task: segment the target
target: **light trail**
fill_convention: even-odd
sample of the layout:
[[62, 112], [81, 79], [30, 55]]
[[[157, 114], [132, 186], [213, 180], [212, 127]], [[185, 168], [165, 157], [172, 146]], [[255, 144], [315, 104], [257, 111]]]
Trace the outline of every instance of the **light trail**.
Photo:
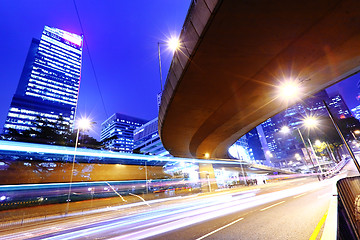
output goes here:
[[[236, 193], [221, 194], [214, 196], [210, 195], [206, 197], [204, 196], [194, 198], [189, 202], [173, 204], [169, 206], [163, 206], [150, 212], [141, 213], [119, 218], [111, 221], [88, 225], [70, 230], [56, 233], [46, 236], [42, 236], [42, 239], [74, 239], [86, 237], [91, 238], [98, 236], [108, 236], [109, 238], [118, 240], [123, 239], [140, 239], [154, 236], [174, 230], [226, 215], [243, 210], [277, 201], [289, 197], [305, 193], [322, 187], [334, 183], [334, 179], [312, 183], [293, 188], [260, 195], [256, 195], [256, 192], [245, 192], [242, 194]], [[280, 204], [278, 203], [271, 206]]]
[[297, 196], [292, 197], [294, 198], [298, 198], [307, 194], [308, 193], [304, 193]]

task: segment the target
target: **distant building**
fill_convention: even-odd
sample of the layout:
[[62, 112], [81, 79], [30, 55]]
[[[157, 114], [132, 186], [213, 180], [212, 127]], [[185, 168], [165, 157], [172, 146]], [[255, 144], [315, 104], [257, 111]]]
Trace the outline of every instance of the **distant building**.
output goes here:
[[81, 36], [51, 27], [45, 26], [40, 40], [33, 39], [30, 46], [17, 89], [12, 100], [4, 127], [4, 133], [8, 132], [10, 128], [15, 129], [21, 132], [35, 127], [34, 121], [38, 116], [46, 120], [50, 123], [56, 123], [61, 115], [62, 123], [71, 127], [74, 122], [75, 112], [77, 104], [80, 80], [82, 57], [82, 46], [83, 40]]
[[251, 159], [255, 160], [262, 164], [266, 164], [264, 152], [260, 141], [259, 135], [257, 131], [257, 128], [252, 129], [254, 130], [249, 131], [246, 135], [246, 136], [248, 143], [249, 152]]
[[[278, 167], [290, 167], [288, 163], [296, 160], [294, 156], [298, 154], [304, 158], [302, 150], [303, 146], [302, 142], [300, 142], [298, 134], [294, 130], [302, 127], [302, 119], [306, 116], [323, 116], [328, 117], [327, 111], [323, 102], [323, 99], [328, 105], [330, 110], [335, 117], [340, 119], [351, 117], [351, 113], [340, 94], [330, 98], [327, 94], [325, 90], [323, 90], [311, 97], [300, 103], [295, 104], [284, 111], [268, 119], [257, 127], [257, 131], [259, 132], [259, 137], [267, 162], [271, 162], [271, 165]], [[292, 130], [292, 134], [284, 134], [280, 131], [283, 126], [287, 126]], [[249, 144], [249, 148], [251, 148], [253, 144]], [[266, 163], [264, 164], [268, 165], [270, 164]]]
[[133, 117], [118, 113], [115, 113], [109, 118], [101, 124], [101, 133], [100, 140], [105, 143], [106, 148], [116, 151], [132, 153], [133, 151], [134, 144], [133, 131], [147, 122], [147, 121], [142, 119]]
[[169, 152], [165, 149], [160, 139], [158, 132], [158, 118], [155, 118], [142, 126], [134, 130], [134, 153], [146, 154], [148, 155], [171, 156]]
[[332, 113], [336, 115], [339, 119], [342, 119], [352, 117], [352, 115], [344, 100], [341, 95], [337, 95], [332, 97], [331, 98], [329, 104], [329, 109], [331, 109]]
[[352, 111], [355, 118], [359, 120], [360, 120], [360, 105], [358, 105], [358, 106], [350, 110]]

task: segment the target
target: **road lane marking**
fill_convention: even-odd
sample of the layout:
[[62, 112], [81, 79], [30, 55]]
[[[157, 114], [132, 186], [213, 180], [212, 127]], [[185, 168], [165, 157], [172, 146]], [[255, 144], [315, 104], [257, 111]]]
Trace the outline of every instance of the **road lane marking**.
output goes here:
[[299, 195], [298, 195], [292, 198], [297, 198], [302, 196], [308, 193], [304, 193]]
[[286, 201], [282, 201], [277, 203], [262, 209], [259, 211], [263, 211], [278, 205], [283, 203]]
[[244, 219], [245, 218], [240, 218], [226, 225], [211, 232], [201, 237], [196, 239], [197, 240], [201, 240], [219, 231], [232, 225]]
[[316, 240], [321, 228], [325, 222], [325, 221], [327, 217], [328, 211], [326, 211], [326, 212], [320, 221], [317, 225], [314, 231], [309, 239], [310, 240]]

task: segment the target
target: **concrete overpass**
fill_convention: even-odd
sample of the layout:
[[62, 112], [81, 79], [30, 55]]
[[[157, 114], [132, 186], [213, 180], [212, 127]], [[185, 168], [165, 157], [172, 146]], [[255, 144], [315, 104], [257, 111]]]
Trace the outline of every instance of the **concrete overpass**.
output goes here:
[[360, 55], [360, 0], [293, 0], [260, 0], [256, 1], [234, 0], [194, 0], [191, 5], [180, 36], [182, 48], [175, 52], [164, 89], [159, 115], [159, 132], [164, 146], [173, 156], [203, 158], [207, 152], [211, 158], [228, 158], [227, 150], [237, 139], [268, 118], [287, 108], [288, 104], [278, 97], [279, 84], [291, 78], [302, 86], [303, 91], [298, 98], [303, 99], [359, 71]]

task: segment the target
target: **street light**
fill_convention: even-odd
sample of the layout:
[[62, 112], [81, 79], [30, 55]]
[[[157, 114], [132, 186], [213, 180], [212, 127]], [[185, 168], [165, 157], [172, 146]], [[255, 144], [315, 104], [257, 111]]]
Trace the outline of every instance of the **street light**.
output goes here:
[[[303, 119], [303, 125], [309, 129], [311, 129], [317, 127], [319, 123], [318, 119], [313, 116], [309, 116]], [[321, 175], [323, 175], [323, 171], [321, 167], [318, 159], [316, 155], [316, 153], [313, 147], [311, 140], [309, 138], [307, 139], [313, 152], [318, 165], [321, 173]]]
[[299, 84], [292, 80], [288, 80], [284, 82], [280, 85], [280, 95], [284, 98], [289, 99], [287, 98], [292, 98], [297, 95], [298, 95], [300, 88], [299, 89]]
[[307, 128], [311, 129], [312, 128], [317, 127], [318, 123], [319, 125], [318, 119], [313, 116], [309, 116], [303, 119], [303, 125]]
[[293, 79], [289, 78], [288, 78], [281, 82], [277, 88], [277, 92], [276, 94], [281, 100], [286, 101], [286, 104], [289, 104], [289, 102], [293, 102], [297, 101], [302, 93], [302, 89], [300, 85], [301, 82], [299, 82]]
[[[299, 128], [297, 128], [299, 135], [306, 150], [308, 156], [314, 168], [315, 168], [315, 166], [310, 153], [306, 145], [302, 134]], [[285, 134], [286, 134], [290, 132], [290, 128], [287, 126], [283, 126], [280, 131], [281, 132]], [[306, 163], [305, 158], [304, 160], [305, 166], [308, 167]], [[318, 179], [320, 182], [320, 179], [318, 175]]]
[[163, 85], [162, 74], [161, 57], [161, 52], [160, 45], [166, 45], [168, 50], [173, 52], [173, 54], [176, 50], [180, 49], [181, 45], [179, 39], [175, 37], [172, 36], [169, 38], [164, 42], [158, 42], [158, 53], [159, 65], [160, 79], [161, 93], [163, 90]]
[[[235, 144], [235, 146], [239, 162], [242, 172], [243, 176], [244, 185], [247, 186], [247, 184], [245, 174], [244, 169], [241, 163], [242, 158], [240, 158], [239, 150], [238, 148], [238, 144]], [[239, 181], [240, 183], [240, 180]]]
[[317, 139], [315, 142], [315, 144], [317, 147], [321, 147], [322, 146], [322, 142], [321, 141]]
[[72, 164], [72, 168], [70, 177], [69, 188], [68, 194], [67, 203], [65, 214], [67, 214], [69, 209], [69, 204], [71, 200], [70, 197], [71, 193], [71, 189], [73, 177], [74, 168], [76, 156], [76, 153], [78, 144], [80, 129], [85, 130], [90, 129], [92, 123], [90, 119], [86, 118], [82, 118], [77, 121], [77, 123], [78, 127], [76, 137], [73, 160]]

